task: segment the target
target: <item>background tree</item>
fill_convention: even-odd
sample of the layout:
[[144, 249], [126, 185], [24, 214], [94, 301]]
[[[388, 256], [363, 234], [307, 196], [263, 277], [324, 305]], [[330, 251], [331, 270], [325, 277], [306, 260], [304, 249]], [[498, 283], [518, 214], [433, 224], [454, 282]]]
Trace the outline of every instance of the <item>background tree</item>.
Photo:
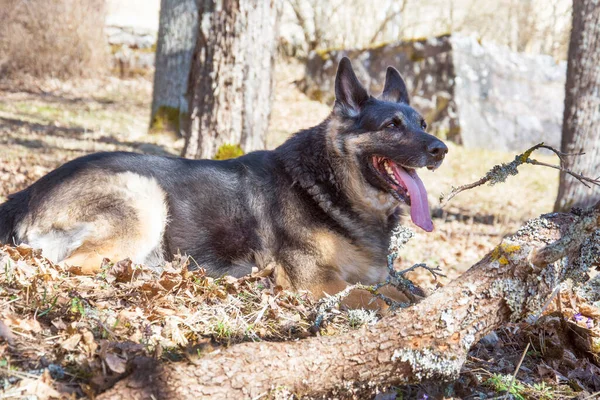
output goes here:
[[159, 27], [156, 52], [154, 84], [151, 118], [151, 129], [171, 129], [177, 131], [186, 128], [179, 125], [188, 120], [188, 103], [185, 97], [198, 27], [198, 7], [197, 0], [161, 0]]
[[223, 144], [239, 145], [244, 152], [264, 148], [270, 113], [273, 84], [273, 73], [277, 34], [277, 23], [280, 10], [280, 0], [204, 0], [199, 3], [198, 17], [199, 27], [193, 59], [187, 95], [190, 100], [190, 115], [183, 155], [190, 158], [212, 158]]
[[[569, 48], [564, 115], [561, 150], [566, 153], [586, 152], [585, 156], [577, 157], [570, 157], [567, 161], [567, 168], [587, 176], [597, 177], [600, 173], [600, 68], [600, 4], [593, 0], [574, 0], [573, 5], [573, 19], [572, 30]], [[574, 178], [561, 171], [558, 196], [555, 205], [555, 210], [567, 210], [573, 207], [587, 207], [592, 205], [600, 199], [600, 187], [588, 188], [581, 184]]]

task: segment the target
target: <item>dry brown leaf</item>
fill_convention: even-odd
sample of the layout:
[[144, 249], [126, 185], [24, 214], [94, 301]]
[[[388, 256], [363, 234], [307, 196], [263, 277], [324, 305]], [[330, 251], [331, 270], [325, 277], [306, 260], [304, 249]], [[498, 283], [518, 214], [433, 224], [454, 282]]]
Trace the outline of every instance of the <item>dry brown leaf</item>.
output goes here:
[[64, 321], [60, 318], [57, 318], [51, 321], [52, 325], [59, 331], [68, 329], [67, 328], [67, 326]]
[[82, 267], [78, 266], [68, 266], [67, 270], [70, 274], [78, 276], [80, 275], [84, 275]]
[[579, 367], [573, 370], [568, 373], [568, 378], [577, 380], [582, 383], [586, 386], [590, 386], [594, 391], [600, 391], [600, 368], [592, 364], [586, 360], [582, 360]]
[[109, 283], [115, 282], [113, 281], [124, 283], [129, 282], [133, 279], [135, 272], [132, 261], [128, 258], [123, 260], [119, 261], [115, 264], [107, 271], [107, 276], [106, 278]]
[[584, 303], [579, 305], [579, 310], [582, 315], [591, 318], [600, 318], [600, 308], [594, 306], [587, 303]]
[[141, 292], [142, 291], [148, 296], [152, 298], [160, 294], [164, 289], [159, 283], [154, 281], [149, 281], [151, 282], [144, 282], [140, 288]]
[[5, 324], [13, 329], [17, 329], [22, 331], [29, 332], [38, 333], [42, 331], [42, 327], [37, 320], [30, 318], [20, 318], [15, 315], [9, 315], [4, 321]]
[[165, 290], [170, 291], [180, 284], [181, 284], [182, 280], [181, 275], [177, 274], [163, 274], [160, 279], [159, 282], [160, 286], [162, 286]]
[[83, 346], [87, 353], [88, 357], [92, 357], [94, 355], [96, 350], [98, 346], [91, 331], [87, 330], [83, 330], [82, 337], [84, 346]]
[[8, 326], [2, 321], [0, 319], [0, 337], [1, 337], [7, 341], [8, 343], [12, 345], [14, 341], [14, 336], [12, 332]]
[[537, 370], [540, 377], [542, 378], [549, 379], [555, 383], [558, 383], [558, 374], [555, 370], [548, 366], [542, 363], [537, 366]]
[[123, 374], [126, 370], [126, 360], [117, 355], [113, 353], [108, 353], [104, 356], [104, 360], [108, 368], [112, 371], [118, 374]]
[[77, 346], [81, 340], [82, 339], [82, 335], [78, 333], [76, 333], [65, 340], [61, 343], [61, 347], [66, 350], [69, 351], [74, 351]]
[[30, 258], [34, 255], [34, 251], [33, 248], [25, 244], [20, 244], [20, 245], [16, 247], [16, 249], [20, 256], [24, 258]]
[[155, 307], [153, 310], [153, 311], [161, 316], [170, 316], [180, 314], [175, 310], [167, 308], [159, 307]]
[[22, 398], [30, 396], [40, 400], [58, 399], [61, 395], [52, 385], [52, 381], [47, 370], [37, 379], [24, 378], [20, 381], [18, 387], [14, 388], [20, 392], [18, 397]]

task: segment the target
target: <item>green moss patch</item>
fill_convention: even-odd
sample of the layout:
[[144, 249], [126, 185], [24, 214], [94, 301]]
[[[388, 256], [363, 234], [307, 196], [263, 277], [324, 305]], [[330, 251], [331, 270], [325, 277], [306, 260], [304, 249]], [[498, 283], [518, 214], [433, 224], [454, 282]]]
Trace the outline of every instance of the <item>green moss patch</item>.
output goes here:
[[239, 145], [227, 144], [223, 144], [225, 145], [220, 146], [216, 154], [212, 159], [219, 160], [223, 160], [235, 158], [242, 156], [244, 152]]
[[170, 131], [179, 132], [180, 128], [180, 118], [185, 118], [187, 115], [181, 115], [179, 109], [174, 107], [166, 106], [160, 106], [152, 119], [150, 130], [153, 132], [157, 132]]

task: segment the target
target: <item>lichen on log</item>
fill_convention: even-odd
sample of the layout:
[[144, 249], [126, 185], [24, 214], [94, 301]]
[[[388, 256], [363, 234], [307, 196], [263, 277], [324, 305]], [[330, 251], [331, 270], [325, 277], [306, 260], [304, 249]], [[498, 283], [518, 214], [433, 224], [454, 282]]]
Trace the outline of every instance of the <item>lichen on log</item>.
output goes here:
[[355, 397], [394, 385], [412, 383], [425, 379], [450, 380], [458, 376], [471, 346], [484, 336], [512, 320], [521, 320], [540, 311], [564, 276], [564, 272], [576, 264], [590, 238], [600, 226], [600, 202], [592, 209], [579, 215], [555, 213], [545, 215], [531, 221], [513, 235], [504, 239], [495, 249], [461, 276], [414, 306], [384, 317], [380, 322], [342, 335], [311, 338], [294, 342], [274, 343], [244, 343], [208, 354], [194, 364], [178, 363], [160, 364], [150, 359], [140, 359], [130, 375], [97, 399], [144, 399], [251, 398], [271, 395], [281, 390], [297, 395]]

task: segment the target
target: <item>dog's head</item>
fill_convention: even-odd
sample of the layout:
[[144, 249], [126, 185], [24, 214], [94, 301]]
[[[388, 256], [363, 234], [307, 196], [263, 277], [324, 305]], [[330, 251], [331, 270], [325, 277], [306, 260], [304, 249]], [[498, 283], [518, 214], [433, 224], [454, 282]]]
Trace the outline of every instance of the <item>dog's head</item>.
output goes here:
[[344, 57], [339, 64], [335, 84], [336, 99], [332, 117], [334, 129], [331, 139], [336, 151], [357, 168], [351, 168], [358, 173], [363, 184], [390, 195], [397, 201], [410, 205], [412, 221], [424, 230], [429, 231], [433, 229], [425, 187], [415, 171], [418, 168], [426, 167], [432, 170], [440, 166], [448, 150], [447, 146], [441, 141], [425, 131], [427, 126], [422, 116], [410, 106], [408, 92], [404, 81], [399, 72], [392, 67], [388, 67], [383, 93], [377, 98], [370, 96], [356, 77], [349, 59]]

